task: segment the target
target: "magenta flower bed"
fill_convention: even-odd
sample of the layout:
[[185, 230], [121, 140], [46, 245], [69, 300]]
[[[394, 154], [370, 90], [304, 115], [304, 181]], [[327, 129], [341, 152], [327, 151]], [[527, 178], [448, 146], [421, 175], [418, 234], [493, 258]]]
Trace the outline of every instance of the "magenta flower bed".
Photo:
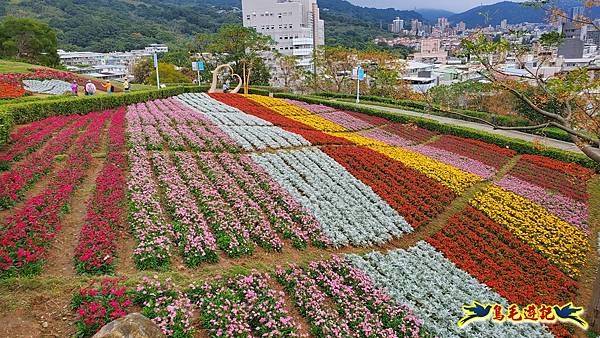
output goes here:
[[135, 238], [137, 242], [137, 246], [133, 254], [136, 265], [139, 269], [154, 269], [165, 268], [170, 265], [174, 234], [173, 228], [165, 219], [163, 210], [160, 203], [158, 187], [153, 178], [152, 169], [147, 152], [143, 147], [139, 146], [129, 149], [128, 156], [130, 165], [128, 186], [129, 196], [130, 224]]
[[349, 130], [354, 131], [375, 127], [372, 124], [341, 111], [334, 111], [336, 112], [323, 113], [318, 115], [328, 120], [338, 124]]
[[357, 134], [388, 144], [392, 146], [407, 147], [415, 144], [415, 141], [403, 138], [393, 133], [389, 132], [384, 129], [380, 128], [370, 129], [372, 130], [362, 131]]
[[473, 174], [481, 177], [485, 179], [489, 179], [495, 176], [497, 170], [493, 167], [484, 164], [478, 161], [441, 149], [426, 145], [418, 145], [406, 148], [436, 160]]
[[587, 220], [589, 215], [587, 203], [575, 200], [560, 194], [551, 192], [541, 187], [508, 174], [503, 179], [496, 183], [499, 186], [511, 191], [536, 203], [542, 206], [563, 220], [574, 225], [589, 234], [589, 225]]

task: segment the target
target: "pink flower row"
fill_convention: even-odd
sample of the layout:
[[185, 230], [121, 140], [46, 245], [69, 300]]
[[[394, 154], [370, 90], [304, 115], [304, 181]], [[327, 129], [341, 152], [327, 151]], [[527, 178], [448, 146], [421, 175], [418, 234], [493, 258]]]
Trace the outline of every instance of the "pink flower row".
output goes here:
[[[277, 278], [291, 294], [296, 304], [312, 326], [312, 332], [317, 336], [343, 337], [347, 335], [368, 337], [373, 335], [389, 337], [421, 337], [429, 335], [422, 328], [422, 321], [416, 318], [407, 307], [398, 305], [388, 296], [384, 290], [376, 288], [369, 277], [360, 270], [335, 256], [332, 260], [311, 262], [305, 269], [292, 264], [286, 269], [279, 267], [276, 272]], [[333, 303], [333, 308], [326, 304]]]
[[170, 213], [174, 223], [174, 231], [176, 236], [176, 240], [180, 242], [182, 254], [187, 265], [194, 268], [204, 262], [213, 262], [218, 260], [215, 239], [210, 231], [206, 222], [199, 210], [194, 197], [189, 190], [188, 187], [178, 173], [176, 168], [168, 153], [157, 153], [153, 154], [152, 161], [157, 173], [157, 178], [166, 198], [166, 209]]
[[129, 149], [128, 156], [130, 165], [128, 186], [129, 196], [130, 224], [134, 235], [137, 241], [137, 246], [134, 252], [134, 260], [138, 269], [160, 269], [170, 265], [174, 234], [173, 228], [165, 219], [159, 199], [159, 191], [152, 174], [152, 168], [146, 149], [140, 145]]
[[208, 330], [211, 337], [296, 337], [300, 336], [298, 330], [299, 326], [285, 309], [284, 304], [283, 292], [277, 292], [269, 286], [270, 278], [269, 274], [255, 273], [249, 275], [203, 283], [201, 286], [191, 285], [189, 292], [192, 298], [196, 302], [202, 313], [203, 326]]

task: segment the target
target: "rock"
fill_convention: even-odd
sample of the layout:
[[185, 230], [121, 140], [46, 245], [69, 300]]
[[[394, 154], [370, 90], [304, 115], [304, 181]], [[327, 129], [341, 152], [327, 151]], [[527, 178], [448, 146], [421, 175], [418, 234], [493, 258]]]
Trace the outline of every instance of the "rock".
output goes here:
[[48, 322], [44, 321], [42, 324], [42, 326], [43, 328], [47, 328], [49, 326]]
[[98, 331], [92, 338], [166, 338], [158, 326], [149, 319], [138, 313], [132, 313], [124, 317], [118, 319], [107, 324]]

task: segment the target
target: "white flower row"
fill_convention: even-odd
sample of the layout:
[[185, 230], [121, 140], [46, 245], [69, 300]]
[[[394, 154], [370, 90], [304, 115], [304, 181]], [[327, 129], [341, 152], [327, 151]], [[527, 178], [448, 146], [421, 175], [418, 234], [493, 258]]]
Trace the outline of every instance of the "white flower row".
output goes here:
[[311, 144], [300, 135], [286, 131], [278, 127], [273, 126], [271, 123], [254, 116], [245, 113], [235, 108], [226, 105], [216, 100], [205, 94], [183, 94], [177, 97], [182, 101], [205, 115], [234, 140], [246, 151], [270, 149], [277, 149], [304, 146], [308, 146]]
[[201, 94], [184, 94], [177, 96], [177, 98], [206, 115], [216, 124], [220, 126], [224, 125], [229, 126], [272, 126], [273, 124], [269, 122], [252, 115], [247, 114], [235, 108], [229, 106], [203, 93]]
[[237, 142], [243, 149], [248, 151], [257, 150], [261, 150], [269, 148], [274, 149], [294, 147], [305, 146], [310, 146], [310, 143], [305, 139], [299, 135], [288, 132], [278, 127], [227, 126], [223, 125], [222, 124], [221, 129]]
[[366, 246], [374, 244], [381, 244], [412, 230], [409, 224], [393, 209], [367, 186], [354, 177], [335, 161], [318, 149], [302, 149], [304, 150], [282, 151], [275, 153], [256, 154], [252, 156], [254, 160], [266, 169], [272, 177], [294, 196], [303, 206], [312, 212], [331, 241], [336, 246], [349, 245]]
[[68, 82], [52, 79], [54, 80], [23, 80], [24, 88], [28, 91], [36, 93], [56, 95], [61, 95], [71, 91], [70, 85]]
[[400, 304], [407, 304], [432, 332], [441, 337], [553, 337], [543, 326], [536, 324], [514, 324], [507, 322], [499, 324], [488, 321], [474, 322], [462, 328], [457, 327], [457, 322], [465, 315], [461, 307], [471, 305], [474, 300], [484, 304], [500, 303], [507, 309], [507, 301], [488, 287], [457, 267], [428, 243], [422, 241], [408, 250], [399, 250], [391, 251], [386, 254], [375, 252], [363, 256], [347, 255], [347, 259], [370, 276], [377, 286], [386, 288], [391, 296]]

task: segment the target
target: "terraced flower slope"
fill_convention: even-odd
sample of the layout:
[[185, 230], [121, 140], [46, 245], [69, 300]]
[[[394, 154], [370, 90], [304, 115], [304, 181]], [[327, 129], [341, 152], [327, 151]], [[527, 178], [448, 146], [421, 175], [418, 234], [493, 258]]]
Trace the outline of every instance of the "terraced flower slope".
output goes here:
[[[476, 302], [510, 305], [588, 303], [595, 262], [592, 250], [599, 226], [593, 209], [597, 180], [592, 170], [538, 156], [525, 155], [479, 141], [445, 135], [367, 115], [289, 100], [228, 94], [185, 94], [175, 97], [79, 116], [54, 117], [19, 128], [10, 135], [14, 142], [0, 151], [0, 278], [35, 311], [31, 289], [18, 287], [27, 275], [44, 286], [45, 281], [59, 281], [66, 293], [77, 293], [70, 333], [91, 334], [106, 321], [125, 315], [134, 303], [169, 336], [264, 337], [568, 337], [580, 330], [571, 325], [516, 324], [485, 321], [458, 328], [463, 306]], [[126, 277], [92, 283], [78, 293], [81, 283], [107, 273]], [[0, 309], [0, 318], [11, 318], [14, 308]], [[66, 329], [63, 316], [48, 329]]]

